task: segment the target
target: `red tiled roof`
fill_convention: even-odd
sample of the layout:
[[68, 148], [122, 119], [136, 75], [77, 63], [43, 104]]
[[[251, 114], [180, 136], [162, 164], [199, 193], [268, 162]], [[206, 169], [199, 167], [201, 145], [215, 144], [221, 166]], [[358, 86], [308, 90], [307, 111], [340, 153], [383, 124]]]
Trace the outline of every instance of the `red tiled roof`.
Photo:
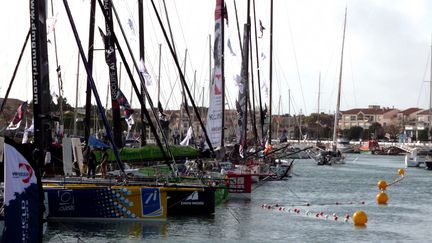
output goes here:
[[356, 109], [351, 109], [346, 111], [342, 111], [340, 112], [344, 115], [355, 115], [361, 112], [366, 115], [377, 115], [384, 114], [391, 111], [396, 110], [397, 109], [388, 108], [390, 109], [382, 108], [378, 109], [360, 108], [354, 108]]
[[418, 115], [429, 115], [429, 109], [426, 109], [418, 113]]
[[411, 114], [419, 111], [423, 109], [417, 108], [409, 108], [400, 112], [401, 113], [404, 115], [409, 115]]

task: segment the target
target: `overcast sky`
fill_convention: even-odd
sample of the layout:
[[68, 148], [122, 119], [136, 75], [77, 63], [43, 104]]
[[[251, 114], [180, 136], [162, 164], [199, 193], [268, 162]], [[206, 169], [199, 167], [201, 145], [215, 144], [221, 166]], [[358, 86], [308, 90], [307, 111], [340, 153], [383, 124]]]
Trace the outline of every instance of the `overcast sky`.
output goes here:
[[[371, 104], [404, 109], [411, 107], [428, 108], [429, 101], [430, 60], [432, 28], [432, 2], [425, 0], [354, 0], [350, 1], [334, 0], [274, 0], [273, 113], [278, 113], [278, 103], [281, 96], [281, 113], [317, 112], [319, 74], [321, 71], [320, 111], [335, 112], [345, 5], [348, 9], [346, 39], [343, 68], [341, 110], [366, 107]], [[199, 105], [208, 103], [209, 62], [209, 35], [213, 36], [215, 0], [166, 0], [177, 51], [182, 64], [187, 48], [186, 76], [193, 93], [194, 70], [196, 70], [195, 98]], [[154, 82], [148, 89], [156, 101], [156, 82], [158, 75], [158, 45], [162, 42], [161, 99], [163, 105], [176, 110], [181, 102], [176, 70], [149, 0], [145, 0], [145, 21], [146, 63]], [[0, 11], [0, 27], [2, 34], [0, 41], [0, 97], [4, 96], [29, 25], [28, 1], [5, 1]], [[63, 73], [64, 93], [70, 103], [74, 105], [77, 73], [77, 49], [62, 1], [54, 0], [54, 13], [57, 17], [56, 29], [59, 60]], [[227, 0], [229, 24], [226, 34], [232, 44], [236, 57], [226, 49], [226, 82], [229, 108], [233, 106], [237, 91], [232, 77], [240, 72], [240, 54], [233, 0]], [[269, 83], [269, 48], [270, 8], [268, 0], [256, 0], [257, 21], [261, 20], [265, 28], [263, 38], [259, 39], [259, 56], [262, 52], [267, 58], [260, 58], [260, 74], [262, 83]], [[31, 68], [29, 46], [20, 67], [10, 97], [31, 100]], [[138, 56], [138, 42], [126, 24], [129, 17], [138, 29], [137, 0], [114, 0], [135, 55]], [[90, 0], [74, 0], [69, 3], [80, 33], [83, 46], [87, 47]], [[95, 55], [94, 77], [104, 105], [106, 101], [108, 73], [104, 59], [104, 53], [99, 51]], [[48, 43], [50, 56], [50, 81], [52, 92], [58, 93], [55, 65], [54, 46]], [[246, 0], [236, 0], [241, 34], [246, 20]], [[80, 71], [78, 103], [81, 107], [84, 103], [85, 72], [81, 65]], [[130, 85], [123, 66], [121, 88], [129, 99]], [[104, 29], [103, 19], [99, 8], [97, 14], [97, 25]], [[102, 48], [101, 37], [95, 32], [96, 48]], [[291, 106], [288, 105], [288, 90], [291, 90]], [[155, 0], [158, 8], [162, 7], [162, 1]], [[202, 101], [202, 87], [205, 87], [205, 95]], [[138, 103], [134, 96], [132, 103], [136, 107]], [[258, 75], [254, 69], [254, 79]]]

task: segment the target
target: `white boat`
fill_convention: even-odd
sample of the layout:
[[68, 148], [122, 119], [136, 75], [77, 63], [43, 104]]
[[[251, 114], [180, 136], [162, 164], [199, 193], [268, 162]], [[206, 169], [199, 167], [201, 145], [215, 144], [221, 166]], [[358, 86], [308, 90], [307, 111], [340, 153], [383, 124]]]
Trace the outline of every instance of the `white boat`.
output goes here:
[[405, 167], [418, 167], [422, 164], [424, 163], [425, 157], [426, 156], [420, 156], [418, 153], [418, 149], [416, 148], [414, 148], [410, 154], [405, 155]]

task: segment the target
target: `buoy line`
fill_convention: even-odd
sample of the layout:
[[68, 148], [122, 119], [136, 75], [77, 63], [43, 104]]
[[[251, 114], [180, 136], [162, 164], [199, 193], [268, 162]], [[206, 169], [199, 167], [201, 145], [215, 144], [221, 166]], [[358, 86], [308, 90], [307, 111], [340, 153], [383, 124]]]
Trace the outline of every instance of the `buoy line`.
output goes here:
[[[308, 201], [307, 203], [294, 205], [296, 204], [287, 205], [277, 204], [262, 204], [261, 208], [280, 212], [285, 213], [289, 213], [297, 215], [303, 215], [308, 217], [312, 217], [318, 219], [329, 220], [343, 222], [348, 222], [352, 221], [355, 226], [365, 227], [368, 220], [367, 214], [363, 210], [358, 210], [351, 215], [347, 213], [342, 217], [335, 213], [325, 213], [322, 211], [316, 211], [308, 210], [299, 207], [308, 207], [312, 206]], [[384, 192], [388, 187], [400, 182], [405, 178], [405, 173], [404, 169], [399, 169], [398, 173], [400, 177], [395, 180], [391, 183], [387, 185], [386, 181], [380, 180], [377, 185], [377, 186], [380, 191], [376, 196], [376, 200], [378, 204], [387, 204], [388, 199], [388, 195]], [[365, 205], [365, 201], [361, 201], [357, 203], [351, 202], [341, 202], [343, 203], [337, 201], [336, 203], [322, 203], [314, 204], [314, 206], [347, 205], [351, 205], [358, 204]]]
[[273, 205], [267, 204], [263, 204], [262, 203], [261, 208], [269, 210], [277, 211], [278, 212], [292, 214], [301, 216], [305, 216], [311, 218], [319, 219], [324, 220], [329, 220], [343, 222], [350, 222], [351, 218], [350, 214], [347, 213], [342, 216], [341, 216], [334, 212], [335, 213], [326, 213], [323, 211], [318, 211], [306, 210], [301, 208], [295, 207], [284, 207], [280, 205], [277, 204]]

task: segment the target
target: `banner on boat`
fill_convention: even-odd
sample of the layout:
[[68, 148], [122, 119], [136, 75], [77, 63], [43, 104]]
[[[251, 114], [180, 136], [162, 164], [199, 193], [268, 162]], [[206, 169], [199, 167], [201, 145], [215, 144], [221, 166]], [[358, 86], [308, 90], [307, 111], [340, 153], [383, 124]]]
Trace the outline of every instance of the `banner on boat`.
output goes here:
[[4, 192], [4, 230], [2, 238], [2, 242], [40, 242], [42, 234], [42, 223], [40, 219], [41, 212], [39, 190], [37, 182], [36, 174], [34, 169], [23, 155], [14, 147], [8, 143], [4, 143], [4, 169], [5, 173]]
[[218, 146], [221, 144], [222, 120], [222, 114], [224, 107], [223, 103], [222, 90], [222, 82], [223, 80], [222, 67], [223, 49], [224, 41], [222, 38], [222, 20], [223, 0], [216, 0], [215, 19], [214, 49], [213, 52], [214, 63], [213, 78], [211, 81], [210, 90], [210, 98], [207, 119], [206, 129], [211, 142], [214, 146]]
[[137, 186], [109, 187], [97, 187], [91, 188], [83, 186], [83, 187], [76, 187], [68, 189], [55, 187], [49, 188], [45, 188], [45, 191], [49, 207], [49, 217], [65, 218], [126, 218], [130, 219], [151, 218], [161, 218], [166, 217], [166, 210], [164, 210], [166, 203], [166, 192], [161, 193], [160, 188], [150, 188]]

